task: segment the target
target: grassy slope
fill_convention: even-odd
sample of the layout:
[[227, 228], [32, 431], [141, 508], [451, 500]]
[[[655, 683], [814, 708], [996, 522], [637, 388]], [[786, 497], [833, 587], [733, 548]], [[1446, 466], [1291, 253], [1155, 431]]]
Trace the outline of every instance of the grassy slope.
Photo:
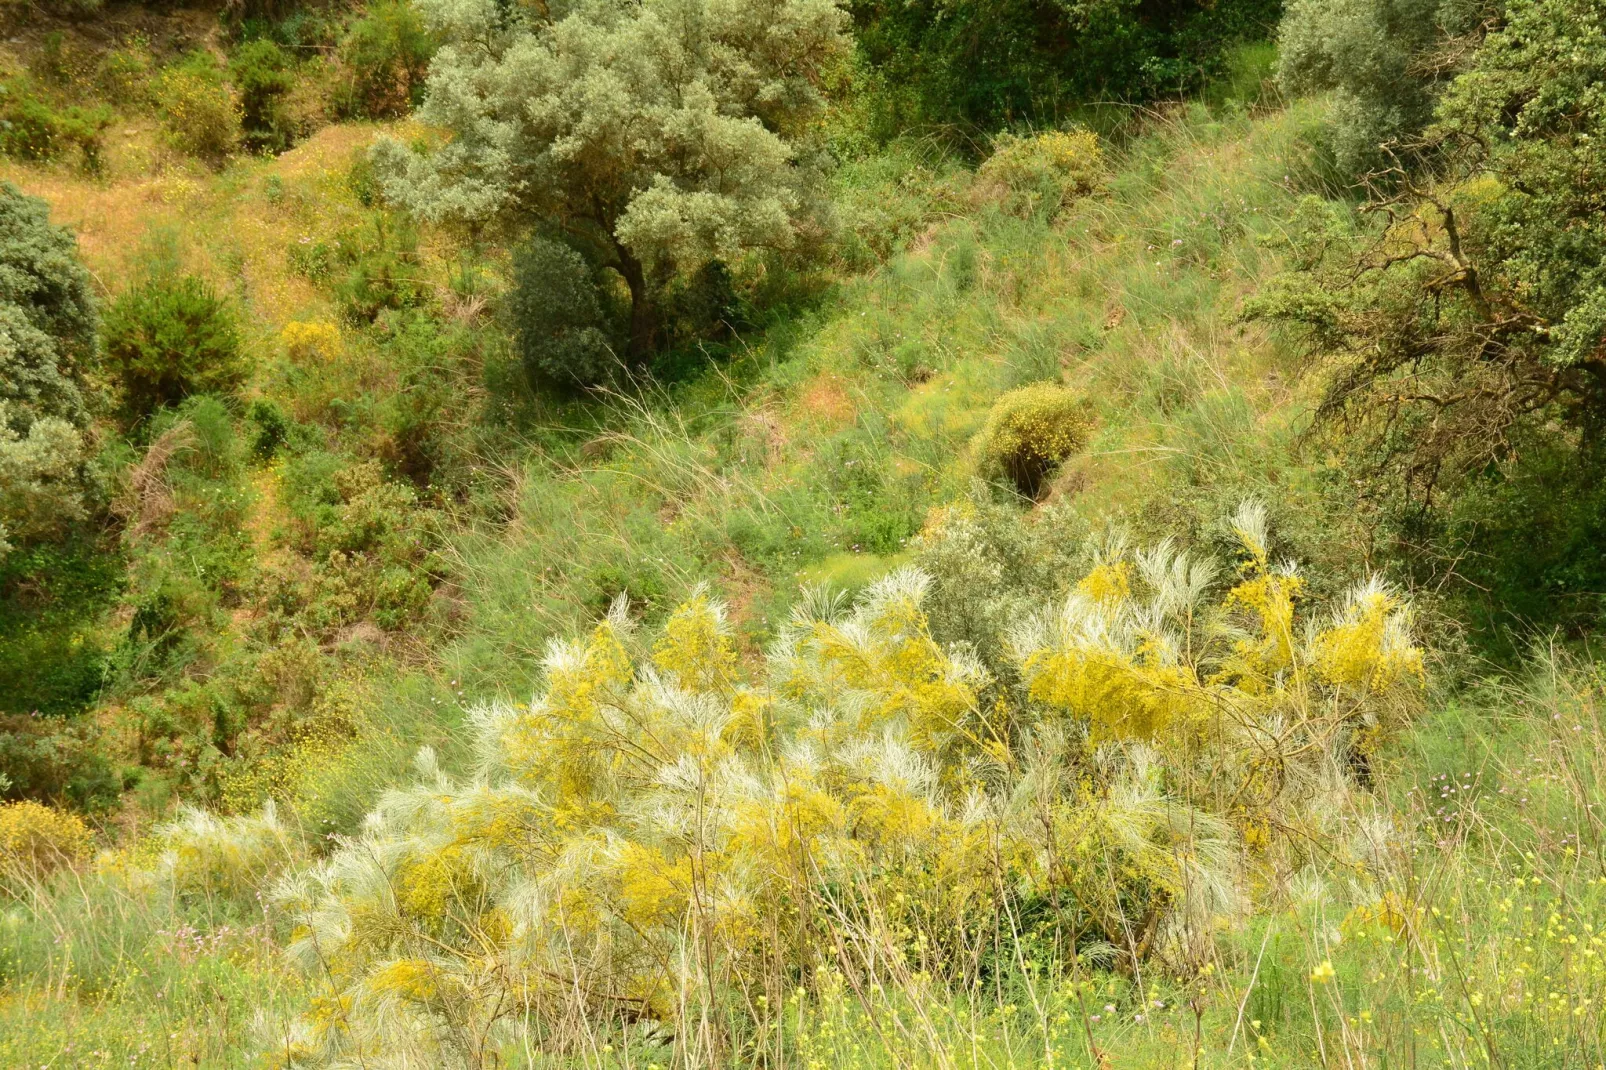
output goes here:
[[[558, 411], [529, 429], [532, 447], [506, 463], [507, 523], [461, 529], [449, 549], [465, 609], [452, 642], [433, 652], [395, 652], [346, 679], [366, 719], [359, 742], [310, 757], [285, 800], [309, 814], [350, 822], [423, 740], [449, 739], [457, 708], [476, 697], [530, 691], [546, 638], [572, 630], [622, 588], [660, 608], [705, 579], [728, 598], [754, 652], [801, 580], [859, 584], [897, 560], [929, 508], [972, 491], [966, 443], [999, 392], [1054, 376], [1085, 389], [1101, 415], [1093, 448], [1055, 484], [1083, 516], [1208, 539], [1208, 522], [1246, 492], [1270, 499], [1288, 546], [1330, 564], [1366, 543], [1324, 504], [1323, 471], [1289, 451], [1303, 406], [1290, 357], [1263, 334], [1234, 325], [1237, 301], [1277, 266], [1276, 240], [1297, 196], [1286, 180], [1300, 113], [1217, 122], [1198, 116], [1158, 123], [1123, 154], [1107, 195], [1078, 205], [1056, 226], [1013, 220], [957, 194], [929, 195], [940, 179], [907, 171], [900, 185], [868, 168], [843, 174], [846, 204], [912, 197], [911, 218], [930, 218], [907, 252], [841, 286], [815, 310], [757, 333], [723, 366], [647, 398]], [[1101, 976], [1089, 992], [1048, 984], [974, 1011], [958, 1005], [925, 1008], [930, 1049], [891, 1054], [849, 999], [798, 1007], [798, 1043], [823, 1065], [1036, 1065], [1047, 1042], [1072, 1065], [1089, 1063], [1087, 1029], [1114, 1066], [1182, 1066], [1200, 1035], [1199, 1065], [1380, 1065], [1594, 1065], [1601, 979], [1592, 964], [1602, 916], [1591, 852], [1594, 748], [1602, 732], [1594, 689], [1560, 675], [1514, 704], [1508, 697], [1438, 712], [1396, 759], [1383, 824], [1398, 831], [1378, 863], [1411, 917], [1356, 913], [1341, 875], [1316, 873], [1293, 909], [1223, 937], [1220, 971], [1195, 991]], [[122, 898], [91, 880], [86, 894], [17, 905], [0, 917], [0, 1064], [246, 1065], [252, 1011], [296, 998], [296, 983], [274, 964], [260, 920], [227, 907]], [[371, 130], [335, 126], [280, 160], [238, 164], [216, 179], [197, 173], [95, 185], [54, 173], [8, 172], [80, 226], [87, 260], [113, 290], [149, 227], [185, 223], [185, 257], [243, 297], [265, 362], [283, 322], [330, 316], [326, 296], [286, 271], [286, 250], [304, 234], [354, 210], [339, 174]], [[1310, 978], [1330, 958], [1334, 982]]]
[[[1159, 122], [1121, 160], [1107, 193], [1074, 207], [1057, 225], [1014, 219], [972, 199], [962, 180], [884, 161], [843, 172], [850, 224], [867, 225], [853, 206], [892, 200], [922, 227], [911, 247], [880, 268], [846, 280], [815, 310], [755, 333], [720, 367], [647, 397], [565, 409], [530, 428], [535, 445], [507, 464], [508, 523], [460, 530], [448, 549], [466, 610], [454, 641], [431, 656], [402, 652], [343, 670], [364, 722], [357, 741], [305, 755], [279, 787], [305, 816], [349, 827], [420, 743], [449, 741], [456, 708], [478, 696], [525, 693], [535, 685], [545, 639], [572, 630], [623, 589], [659, 610], [700, 581], [719, 588], [755, 651], [801, 581], [859, 585], [897, 561], [931, 507], [972, 491], [967, 444], [997, 394], [1023, 383], [1058, 377], [1087, 391], [1101, 416], [1089, 455], [1062, 475], [1053, 494], [1077, 497], [1081, 513], [1196, 534], [1243, 493], [1263, 492], [1294, 516], [1317, 501], [1310, 479], [1287, 461], [1287, 439], [1301, 406], [1277, 347], [1232, 323], [1237, 303], [1277, 261], [1266, 251], [1293, 199], [1281, 180], [1301, 116], [1216, 122], [1200, 114]], [[57, 218], [77, 228], [90, 269], [114, 293], [155, 232], [176, 235], [184, 263], [238, 295], [260, 366], [251, 390], [270, 389], [278, 332], [287, 321], [332, 319], [328, 296], [289, 270], [288, 250], [304, 236], [331, 233], [358, 212], [343, 175], [373, 129], [336, 125], [276, 160], [239, 162], [217, 177], [192, 168], [92, 182], [63, 172], [7, 167], [4, 175], [51, 201]], [[13, 947], [26, 983], [5, 1003], [14, 1059], [48, 1059], [69, 1043], [115, 1049], [119, 1058], [178, 1049], [212, 1062], [242, 1041], [251, 991], [291, 984], [263, 960], [242, 918], [217, 952], [173, 955], [184, 911], [127, 905], [54, 923], [92, 945], [114, 938], [129, 949], [88, 970], [25, 940]], [[320, 389], [289, 400], [315, 410], [317, 395], [383, 389], [382, 370], [357, 340], [350, 367], [328, 370]], [[272, 470], [255, 473], [252, 529], [272, 526]], [[85, 997], [79, 1013], [44, 1008], [40, 986]], [[1302, 524], [1311, 552], [1342, 534]], [[445, 251], [426, 245], [426, 270], [443, 277]], [[196, 999], [216, 983], [216, 1004]]]

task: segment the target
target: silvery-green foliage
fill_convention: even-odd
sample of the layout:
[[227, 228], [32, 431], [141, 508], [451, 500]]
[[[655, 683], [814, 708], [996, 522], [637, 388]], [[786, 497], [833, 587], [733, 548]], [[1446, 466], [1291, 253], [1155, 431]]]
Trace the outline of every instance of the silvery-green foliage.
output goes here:
[[1330, 147], [1337, 165], [1346, 177], [1359, 177], [1384, 163], [1383, 143], [1418, 134], [1430, 119], [1439, 88], [1457, 72], [1455, 40], [1477, 29], [1487, 3], [1470, 0], [1292, 0], [1279, 27], [1280, 81], [1292, 92], [1333, 92], [1333, 109], [1329, 121]]
[[85, 499], [81, 475], [85, 459], [85, 444], [81, 431], [62, 418], [48, 415], [34, 420], [23, 434], [13, 428], [12, 403], [0, 401], [0, 557], [12, 548], [12, 541], [23, 542], [57, 534], [67, 525], [85, 516]]
[[[845, 14], [833, 0], [587, 0], [510, 14], [493, 0], [423, 0], [419, 7], [444, 44], [434, 58], [420, 119], [452, 136], [428, 155], [390, 140], [375, 149], [388, 196], [425, 219], [481, 226], [545, 222], [597, 247], [600, 261], [618, 269], [630, 288], [638, 317], [663, 278], [759, 248], [786, 248], [797, 242], [813, 174], [799, 149], [799, 138], [824, 104], [816, 83], [823, 64], [846, 47]], [[643, 341], [639, 318], [632, 344]]]
[[26, 196], [9, 183], [0, 184], [0, 400], [15, 403], [10, 415], [12, 429], [23, 432], [34, 417], [57, 416], [81, 426], [87, 419], [82, 389], [82, 365], [93, 353], [97, 323], [88, 274], [76, 258], [76, 241], [68, 230], [49, 224], [47, 203], [40, 199]]
[[97, 322], [87, 273], [76, 257], [76, 243], [69, 231], [49, 224], [46, 202], [24, 195], [9, 183], [0, 184], [0, 555], [9, 549], [9, 542], [51, 537], [84, 514], [86, 448], [82, 432], [89, 419], [83, 388], [83, 365], [93, 355]]

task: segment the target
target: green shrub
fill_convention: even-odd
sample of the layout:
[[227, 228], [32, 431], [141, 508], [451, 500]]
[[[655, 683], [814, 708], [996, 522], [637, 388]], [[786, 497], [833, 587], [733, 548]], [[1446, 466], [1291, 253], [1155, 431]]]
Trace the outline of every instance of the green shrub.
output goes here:
[[95, 80], [100, 91], [109, 99], [118, 101], [124, 107], [149, 103], [152, 98], [153, 64], [148, 51], [138, 39], [103, 54], [95, 70]]
[[293, 88], [295, 77], [290, 57], [272, 40], [258, 39], [240, 46], [229, 60], [229, 77], [240, 93], [242, 140], [247, 149], [262, 152], [279, 152], [289, 147], [293, 133], [291, 119], [285, 107], [285, 98]]
[[75, 716], [93, 702], [104, 684], [106, 656], [99, 623], [105, 613], [114, 609], [121, 591], [123, 558], [88, 524], [80, 524], [63, 539], [20, 546], [0, 559], [0, 713]]
[[82, 810], [104, 809], [115, 801], [121, 785], [90, 726], [78, 721], [49, 717], [0, 714], [0, 769], [4, 769], [10, 784], [3, 796], [9, 799], [35, 799], [68, 803]]
[[277, 589], [270, 595], [285, 612], [299, 616], [302, 625], [323, 634], [369, 619], [387, 631], [417, 625], [433, 590], [429, 529], [434, 514], [420, 505], [416, 493], [408, 485], [385, 478], [377, 462], [353, 463], [349, 457], [314, 451], [285, 464], [282, 498], [293, 519], [288, 544], [311, 561], [311, 568], [273, 575], [268, 582]]
[[1292, 0], [1279, 26], [1279, 78], [1290, 93], [1332, 92], [1334, 99], [1325, 134], [1328, 150], [1342, 177], [1352, 180], [1389, 162], [1381, 145], [1418, 135], [1432, 117], [1435, 99], [1473, 50], [1468, 44], [1484, 31], [1489, 15], [1501, 5], [1480, 0]]
[[233, 308], [201, 278], [163, 274], [129, 288], [112, 304], [105, 319], [105, 363], [122, 392], [125, 415], [135, 421], [196, 393], [226, 394], [236, 388], [245, 376], [240, 334]]
[[572, 386], [590, 386], [608, 381], [622, 366], [616, 354], [619, 339], [618, 317], [595, 279], [595, 275], [580, 254], [560, 242], [538, 237], [519, 250], [514, 259], [515, 285], [508, 298], [508, 311], [527, 373], [534, 378]]
[[53, 158], [59, 150], [60, 138], [56, 114], [50, 107], [29, 92], [21, 85], [14, 83], [0, 87], [4, 99], [3, 124], [0, 128], [0, 149], [13, 158], [31, 161], [45, 161]]
[[984, 473], [1005, 475], [1023, 495], [1034, 498], [1041, 494], [1050, 475], [1062, 462], [1085, 446], [1092, 426], [1089, 408], [1085, 400], [1071, 390], [1044, 382], [1005, 393], [993, 406], [975, 444], [979, 466]]
[[426, 292], [420, 278], [417, 232], [409, 217], [376, 211], [365, 228], [352, 230], [327, 240], [299, 242], [289, 248], [288, 257], [292, 270], [313, 282], [328, 284], [341, 305], [348, 320], [357, 325], [371, 323], [384, 311], [415, 307], [423, 302]]
[[1279, 0], [1219, 0], [1213, 4], [1128, 0], [1074, 3], [1059, 0], [956, 0], [946, 3], [902, 3], [891, 0], [851, 0], [857, 43], [867, 68], [861, 93], [869, 98], [875, 126], [884, 134], [933, 125], [992, 130], [1009, 124], [1053, 122], [1078, 105], [1114, 100], [1135, 103], [1190, 90], [1223, 67], [1223, 55], [1235, 42], [1262, 38], [1279, 13]]
[[1074, 199], [1092, 193], [1102, 182], [1104, 170], [1102, 151], [1097, 136], [1090, 131], [1057, 131], [1024, 138], [1005, 133], [996, 139], [993, 153], [977, 170], [980, 188], [1012, 213], [1028, 216], [1042, 212], [1052, 215]]
[[85, 467], [88, 458], [83, 433], [66, 420], [48, 416], [33, 420], [24, 433], [15, 430], [11, 403], [0, 400], [0, 557], [10, 549], [12, 540], [23, 542], [52, 537], [86, 516]]
[[223, 73], [209, 55], [198, 51], [181, 63], [165, 70], [156, 82], [156, 96], [159, 114], [170, 143], [180, 151], [217, 165], [238, 148], [241, 137], [242, 110], [239, 94], [223, 77]]
[[435, 43], [417, 12], [404, 0], [385, 0], [370, 7], [362, 18], [353, 23], [341, 45], [340, 56], [348, 77], [337, 105], [347, 115], [385, 118], [403, 115], [420, 101]]
[[100, 172], [104, 130], [111, 124], [111, 112], [104, 107], [92, 108], [73, 106], [58, 110], [34, 94], [27, 80], [20, 79], [9, 83], [0, 83], [0, 154], [36, 163], [58, 159], [65, 150], [75, 147], [80, 151], [83, 169], [93, 174]]
[[84, 390], [83, 367], [94, 351], [97, 319], [87, 273], [78, 261], [73, 235], [49, 223], [47, 205], [7, 184], [0, 184], [0, 333], [8, 343], [0, 347], [0, 557], [12, 541], [51, 537], [84, 515], [92, 482], [84, 464], [89, 454], [82, 437], [90, 418]]

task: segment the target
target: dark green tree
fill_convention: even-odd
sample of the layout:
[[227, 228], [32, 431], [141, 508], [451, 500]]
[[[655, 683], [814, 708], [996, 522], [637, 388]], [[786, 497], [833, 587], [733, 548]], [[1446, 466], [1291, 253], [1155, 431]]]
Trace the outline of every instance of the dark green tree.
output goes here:
[[[1304, 268], [1254, 302], [1250, 309], [1307, 327], [1329, 378], [1320, 422], [1405, 545], [1427, 550], [1425, 568], [1452, 567], [1485, 589], [1525, 590], [1526, 619], [1550, 619], [1564, 604], [1579, 605], [1567, 591], [1606, 590], [1595, 531], [1606, 530], [1606, 505], [1593, 490], [1606, 474], [1606, 95], [1606, 14], [1595, 0], [1514, 0], [1443, 92], [1420, 154], [1398, 157], [1372, 179], [1372, 197], [1356, 218], [1341, 206], [1309, 203]], [[1509, 552], [1528, 543], [1545, 552]]]
[[294, 73], [290, 58], [274, 41], [260, 38], [242, 45], [229, 60], [229, 78], [239, 91], [242, 111], [242, 139], [247, 148], [260, 152], [279, 152], [289, 147], [292, 139], [291, 123], [283, 100], [293, 87]]

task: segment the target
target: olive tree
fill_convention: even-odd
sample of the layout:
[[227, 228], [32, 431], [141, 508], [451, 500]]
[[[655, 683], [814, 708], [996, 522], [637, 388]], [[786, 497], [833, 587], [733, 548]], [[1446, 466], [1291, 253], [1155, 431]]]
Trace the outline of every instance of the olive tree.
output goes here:
[[1342, 177], [1356, 179], [1385, 165], [1391, 154], [1399, 155], [1401, 141], [1415, 139], [1432, 118], [1436, 100], [1447, 85], [1458, 74], [1502, 4], [1502, 0], [1291, 0], [1279, 27], [1279, 77], [1289, 92], [1332, 92], [1333, 99], [1327, 141]]
[[90, 419], [84, 392], [84, 366], [94, 355], [98, 328], [88, 273], [77, 259], [76, 239], [66, 229], [50, 224], [45, 201], [24, 195], [9, 183], [0, 183], [0, 557], [10, 548], [10, 542], [48, 538], [84, 515], [87, 482], [85, 433]]
[[814, 168], [802, 146], [824, 103], [818, 84], [823, 67], [846, 47], [845, 14], [834, 0], [585, 0], [514, 6], [492, 0], [419, 0], [419, 8], [442, 44], [433, 61], [419, 118], [451, 135], [431, 153], [385, 140], [374, 150], [389, 198], [427, 220], [506, 229], [537, 226], [560, 234], [594, 262], [617, 273], [630, 295], [629, 356], [639, 362], [651, 352], [657, 319], [657, 299], [666, 281], [717, 260], [729, 262], [754, 250], [790, 248], [808, 224]]

